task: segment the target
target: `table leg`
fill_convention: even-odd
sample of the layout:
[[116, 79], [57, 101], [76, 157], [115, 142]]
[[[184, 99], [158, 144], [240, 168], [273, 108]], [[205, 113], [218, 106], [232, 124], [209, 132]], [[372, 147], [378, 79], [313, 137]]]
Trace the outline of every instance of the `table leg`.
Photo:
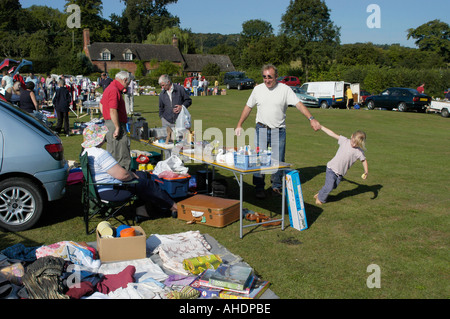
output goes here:
[[284, 230], [285, 216], [285, 202], [286, 204], [285, 195], [286, 188], [285, 185], [285, 178], [286, 180], [285, 174], [285, 170], [283, 170], [282, 181], [282, 218], [281, 229]]
[[243, 236], [243, 174], [240, 174], [240, 184], [239, 182], [240, 190], [240, 237], [242, 240]]

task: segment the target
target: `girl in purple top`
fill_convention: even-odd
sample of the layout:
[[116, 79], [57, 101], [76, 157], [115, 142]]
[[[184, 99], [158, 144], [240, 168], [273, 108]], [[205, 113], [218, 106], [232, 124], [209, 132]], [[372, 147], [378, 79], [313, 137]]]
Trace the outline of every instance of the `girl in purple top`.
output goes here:
[[364, 152], [365, 146], [366, 134], [362, 131], [357, 131], [351, 135], [351, 139], [338, 135], [329, 129], [321, 125], [321, 130], [330, 136], [338, 140], [339, 148], [333, 159], [327, 163], [326, 177], [325, 184], [319, 192], [314, 197], [316, 200], [316, 204], [320, 205], [326, 202], [328, 196], [331, 191], [336, 188], [350, 167], [358, 160], [362, 162], [364, 170], [363, 179], [366, 179], [368, 174], [368, 164]]

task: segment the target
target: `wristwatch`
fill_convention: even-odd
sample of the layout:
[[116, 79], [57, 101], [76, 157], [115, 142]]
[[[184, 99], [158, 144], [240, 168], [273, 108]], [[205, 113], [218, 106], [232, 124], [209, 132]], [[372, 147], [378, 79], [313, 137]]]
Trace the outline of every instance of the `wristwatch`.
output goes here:
[[315, 119], [312, 115], [310, 118], [309, 116], [309, 121], [310, 121], [314, 119]]

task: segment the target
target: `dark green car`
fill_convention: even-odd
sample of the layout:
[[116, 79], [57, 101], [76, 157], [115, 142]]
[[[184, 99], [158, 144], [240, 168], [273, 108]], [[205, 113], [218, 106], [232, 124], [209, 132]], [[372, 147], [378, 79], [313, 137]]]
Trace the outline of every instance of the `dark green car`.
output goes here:
[[369, 110], [377, 108], [384, 108], [390, 110], [397, 109], [402, 112], [410, 110], [415, 110], [419, 112], [425, 112], [426, 108], [431, 102], [431, 97], [425, 94], [420, 94], [416, 89], [404, 88], [399, 88], [393, 87], [385, 90], [381, 93], [377, 95], [372, 95], [366, 98], [365, 102]]
[[247, 78], [247, 77], [244, 72], [239, 72], [235, 71], [237, 72], [227, 72], [224, 76], [224, 83], [226, 84], [227, 88], [228, 89], [235, 88], [239, 90], [247, 88], [252, 89], [255, 85], [255, 81], [252, 79]]

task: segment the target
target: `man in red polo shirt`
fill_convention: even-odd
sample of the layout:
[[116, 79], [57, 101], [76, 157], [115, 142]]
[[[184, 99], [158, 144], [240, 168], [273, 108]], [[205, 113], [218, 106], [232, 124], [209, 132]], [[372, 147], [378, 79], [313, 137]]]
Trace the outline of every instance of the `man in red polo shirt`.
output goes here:
[[107, 150], [121, 166], [128, 170], [130, 169], [131, 160], [130, 149], [130, 141], [128, 136], [126, 127], [127, 121], [127, 116], [125, 102], [122, 96], [124, 89], [128, 86], [129, 73], [125, 71], [122, 71], [116, 74], [115, 78], [105, 90], [100, 102], [102, 106], [102, 112], [105, 120], [105, 124], [108, 129], [108, 132], [106, 136]]

